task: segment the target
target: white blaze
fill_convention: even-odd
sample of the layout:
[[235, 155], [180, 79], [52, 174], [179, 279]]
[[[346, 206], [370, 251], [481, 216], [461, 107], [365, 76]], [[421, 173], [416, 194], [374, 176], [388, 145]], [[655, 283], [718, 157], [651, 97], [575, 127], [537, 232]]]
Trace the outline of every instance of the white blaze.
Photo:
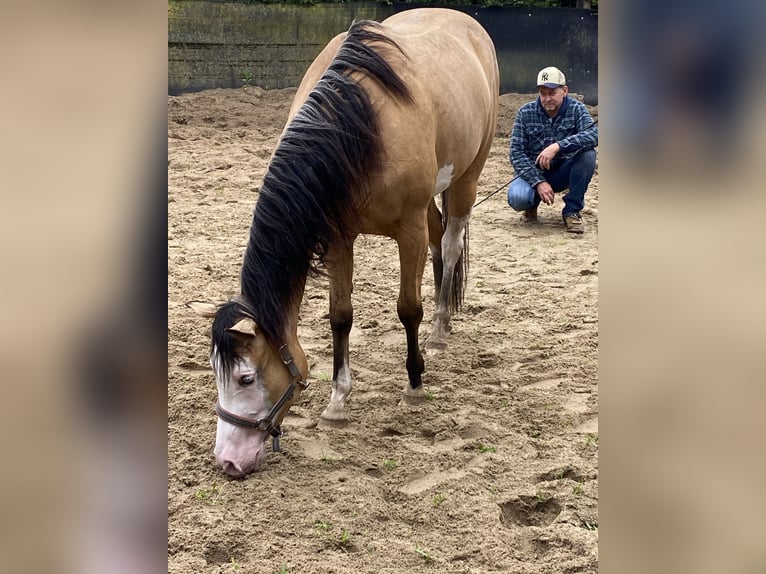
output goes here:
[[[272, 406], [267, 396], [262, 376], [250, 359], [242, 356], [232, 368], [229, 380], [225, 380], [219, 354], [216, 347], [211, 356], [211, 364], [215, 372], [218, 389], [218, 400], [222, 408], [238, 416], [255, 420], [259, 420], [268, 414]], [[240, 476], [257, 469], [262, 463], [266, 453], [264, 441], [267, 435], [262, 431], [236, 426], [218, 417], [216, 428], [216, 438], [214, 453], [217, 463], [229, 474]], [[240, 377], [251, 375], [255, 380], [250, 384], [243, 387], [239, 383]]]

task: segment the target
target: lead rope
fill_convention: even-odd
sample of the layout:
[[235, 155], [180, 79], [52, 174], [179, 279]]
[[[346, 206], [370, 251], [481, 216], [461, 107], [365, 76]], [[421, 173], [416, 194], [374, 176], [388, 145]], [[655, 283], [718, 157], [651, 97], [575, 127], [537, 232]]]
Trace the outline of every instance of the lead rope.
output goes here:
[[482, 203], [497, 193], [502, 189], [508, 186], [519, 177], [531, 169], [535, 165], [533, 165], [512, 178], [510, 181], [500, 186], [499, 188], [492, 192], [481, 200], [474, 204], [473, 208], [475, 208]]

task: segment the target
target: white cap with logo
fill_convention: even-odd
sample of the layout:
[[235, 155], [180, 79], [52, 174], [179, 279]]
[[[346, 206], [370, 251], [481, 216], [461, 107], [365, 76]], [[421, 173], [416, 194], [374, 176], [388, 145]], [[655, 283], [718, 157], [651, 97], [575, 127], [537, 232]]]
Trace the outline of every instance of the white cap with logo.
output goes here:
[[550, 88], [554, 88], [566, 85], [565, 75], [558, 68], [551, 66], [540, 70], [537, 77], [537, 87], [544, 86]]

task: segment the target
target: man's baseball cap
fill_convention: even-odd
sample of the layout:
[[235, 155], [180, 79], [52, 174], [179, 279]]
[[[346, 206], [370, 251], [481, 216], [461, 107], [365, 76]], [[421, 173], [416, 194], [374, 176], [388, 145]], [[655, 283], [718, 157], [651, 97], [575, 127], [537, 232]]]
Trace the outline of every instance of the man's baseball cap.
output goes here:
[[537, 87], [544, 86], [550, 88], [554, 88], [566, 85], [565, 75], [558, 68], [551, 66], [540, 70], [537, 77]]

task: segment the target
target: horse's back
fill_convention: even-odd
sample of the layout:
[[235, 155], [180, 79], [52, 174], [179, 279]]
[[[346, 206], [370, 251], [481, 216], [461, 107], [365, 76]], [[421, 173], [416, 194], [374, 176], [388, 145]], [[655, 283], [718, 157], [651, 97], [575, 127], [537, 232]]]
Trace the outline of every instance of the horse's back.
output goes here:
[[[446, 181], [466, 177], [477, 180], [494, 136], [499, 93], [499, 75], [494, 45], [483, 27], [472, 17], [456, 10], [427, 8], [402, 12], [382, 21], [385, 33], [398, 43], [405, 55], [387, 51], [389, 60], [413, 92], [416, 106], [407, 106], [386, 97], [384, 90], [371, 86], [371, 92], [379, 91], [376, 103], [379, 107], [383, 136], [389, 142], [386, 146], [391, 162], [387, 165], [406, 165], [423, 175], [424, 185], [431, 185], [429, 197], [443, 191]], [[384, 174], [396, 178], [396, 169]], [[421, 158], [413, 163], [413, 158]]]
[[410, 87], [421, 91], [421, 107], [426, 108], [429, 102], [435, 117], [443, 124], [458, 128], [468, 124], [486, 127], [494, 118], [499, 92], [499, 74], [494, 46], [490, 37], [481, 25], [473, 18], [461, 12], [448, 9], [426, 8], [402, 12], [383, 21], [387, 34], [401, 46], [406, 57], [401, 63], [398, 70]]
[[[369, 211], [360, 232], [390, 234], [390, 230], [405, 212], [424, 212], [430, 199], [459, 178], [471, 179], [475, 185], [494, 136], [499, 92], [499, 76], [494, 45], [483, 27], [471, 16], [451, 9], [423, 8], [403, 11], [381, 22], [380, 32], [394, 41], [402, 50], [375, 42], [370, 45], [380, 53], [410, 90], [412, 97], [410, 102], [395, 97], [375, 80], [360, 75], [356, 77], [364, 88], [375, 111], [385, 152], [379, 173], [371, 174]], [[333, 60], [346, 36], [343, 32], [332, 39], [311, 65], [298, 89], [290, 114], [292, 119]]]
[[494, 46], [491, 39], [483, 27], [472, 17], [456, 10], [435, 8], [422, 8], [401, 12], [381, 22], [391, 36], [401, 45], [418, 72], [426, 71], [426, 76], [420, 76], [428, 80], [433, 91], [450, 90], [454, 85], [453, 80], [472, 76], [479, 85], [497, 93], [499, 87], [499, 76]]

